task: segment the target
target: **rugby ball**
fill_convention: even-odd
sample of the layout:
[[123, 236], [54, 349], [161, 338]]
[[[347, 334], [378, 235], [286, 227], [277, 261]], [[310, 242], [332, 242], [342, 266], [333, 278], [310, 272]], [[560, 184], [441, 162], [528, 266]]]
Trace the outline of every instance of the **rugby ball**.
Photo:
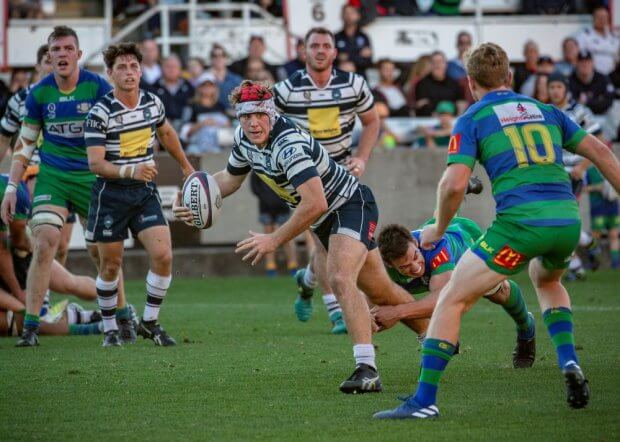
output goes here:
[[186, 180], [182, 189], [182, 197], [183, 205], [191, 210], [192, 218], [191, 224], [198, 229], [206, 229], [212, 226], [216, 221], [221, 213], [222, 199], [219, 187], [214, 177], [204, 171], [198, 171], [191, 174]]

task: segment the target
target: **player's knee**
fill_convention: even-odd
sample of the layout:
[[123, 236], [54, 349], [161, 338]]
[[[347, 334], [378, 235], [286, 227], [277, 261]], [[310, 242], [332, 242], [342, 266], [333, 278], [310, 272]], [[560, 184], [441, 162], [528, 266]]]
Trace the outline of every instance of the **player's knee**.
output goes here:
[[35, 253], [39, 260], [44, 260], [53, 259], [55, 251], [58, 245], [60, 237], [60, 232], [55, 229], [50, 229], [38, 228], [35, 234]]
[[121, 268], [122, 262], [122, 258], [119, 256], [112, 257], [106, 257], [102, 258], [100, 272], [103, 279], [108, 281], [113, 280], [117, 278]]
[[340, 270], [336, 270], [329, 275], [328, 280], [329, 284], [334, 291], [340, 296], [344, 295], [351, 284], [351, 278], [344, 272]]
[[[172, 252], [170, 248], [163, 248], [156, 251], [151, 257], [153, 263], [156, 268], [165, 270], [163, 272], [160, 270], [159, 273], [168, 273], [171, 267], [172, 263]], [[168, 272], [165, 272], [166, 269]]]

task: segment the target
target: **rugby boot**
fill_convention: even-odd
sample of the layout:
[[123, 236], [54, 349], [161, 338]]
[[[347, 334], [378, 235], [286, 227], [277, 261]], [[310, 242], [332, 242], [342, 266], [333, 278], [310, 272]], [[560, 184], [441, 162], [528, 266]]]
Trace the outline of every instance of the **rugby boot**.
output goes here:
[[308, 321], [311, 317], [313, 313], [313, 305], [312, 298], [314, 291], [313, 287], [309, 287], [304, 283], [305, 269], [304, 268], [297, 271], [295, 275], [295, 279], [298, 289], [299, 296], [295, 299], [294, 307], [295, 313], [299, 321], [304, 322]]
[[535, 328], [535, 322], [532, 313], [528, 313], [532, 327], [532, 333], [530, 338], [524, 339], [517, 337], [517, 340], [515, 348], [513, 352], [513, 368], [530, 368], [533, 364], [535, 360], [536, 351]]
[[161, 346], [176, 346], [176, 341], [170, 336], [166, 332], [157, 321], [146, 321], [142, 320], [138, 327], [137, 333], [145, 339], [149, 339], [153, 340], [156, 345]]
[[337, 311], [330, 314], [329, 318], [332, 323], [333, 327], [331, 331], [332, 334], [346, 334], [347, 330], [345, 322], [342, 316], [342, 311]]
[[585, 378], [581, 369], [577, 364], [572, 363], [566, 365], [562, 370], [563, 376], [564, 374], [567, 393], [567, 402], [570, 407], [575, 409], [584, 408], [588, 403], [590, 395], [588, 380]]
[[25, 327], [20, 338], [15, 346], [18, 347], [34, 347], [39, 345], [38, 333], [38, 329]]
[[119, 331], [117, 330], [110, 330], [106, 332], [105, 331], [102, 346], [105, 347], [121, 346], [122, 344], [121, 339], [119, 335]]
[[376, 369], [369, 365], [363, 363], [358, 365], [355, 370], [349, 378], [342, 382], [340, 386], [340, 391], [346, 394], [359, 394], [377, 392], [382, 392], [382, 387], [380, 377]]
[[373, 418], [378, 419], [422, 419], [435, 418], [439, 417], [439, 411], [436, 405], [432, 405], [425, 407], [420, 406], [414, 399], [412, 394], [412, 396], [407, 397], [401, 405], [394, 409], [378, 412], [373, 415]]

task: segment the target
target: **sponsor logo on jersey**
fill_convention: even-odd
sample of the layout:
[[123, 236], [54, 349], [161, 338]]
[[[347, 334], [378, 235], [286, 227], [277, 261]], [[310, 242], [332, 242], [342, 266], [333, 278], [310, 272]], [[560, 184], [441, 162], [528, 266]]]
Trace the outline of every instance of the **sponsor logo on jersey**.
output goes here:
[[342, 97], [342, 93], [341, 93], [340, 89], [333, 89], [332, 92], [332, 98], [335, 100], [337, 100], [341, 98]]
[[431, 270], [435, 270], [436, 269], [441, 265], [449, 262], [450, 258], [449, 252], [448, 252], [446, 247], [443, 247], [437, 255], [432, 259], [431, 264]]
[[504, 126], [519, 123], [538, 121], [545, 121], [544, 117], [540, 109], [533, 103], [526, 102], [524, 103], [516, 103], [512, 102], [494, 106], [492, 107], [499, 120], [501, 125]]
[[510, 270], [514, 269], [521, 264], [526, 261], [526, 256], [514, 250], [509, 246], [505, 245], [497, 254], [494, 258], [493, 262], [497, 265], [504, 268]]
[[60, 122], [56, 123], [48, 122], [46, 124], [46, 131], [51, 134], [61, 136], [65, 138], [78, 138], [83, 137], [84, 131], [84, 121], [75, 121], [73, 122]]
[[450, 139], [449, 143], [448, 154], [456, 154], [458, 153], [460, 149], [461, 139], [461, 135], [462, 134], [458, 133], [451, 136]]
[[61, 96], [58, 101], [61, 102], [68, 102], [75, 101], [75, 97], [73, 96]]
[[82, 103], [78, 103], [76, 108], [76, 112], [81, 114], [85, 114], [89, 112], [91, 106], [90, 103], [86, 102], [80, 102]]
[[484, 250], [490, 254], [493, 254], [494, 252], [494, 248], [490, 246], [489, 245], [485, 240], [484, 240], [480, 242], [480, 247]]
[[53, 119], [56, 117], [56, 107], [55, 103], [49, 103], [47, 107], [47, 113], [48, 118]]

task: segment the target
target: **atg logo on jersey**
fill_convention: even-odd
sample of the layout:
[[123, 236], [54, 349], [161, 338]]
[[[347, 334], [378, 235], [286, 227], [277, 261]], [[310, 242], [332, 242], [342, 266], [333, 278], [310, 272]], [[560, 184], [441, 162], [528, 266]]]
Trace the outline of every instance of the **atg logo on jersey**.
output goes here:
[[544, 117], [540, 109], [533, 103], [528, 102], [522, 103], [516, 103], [512, 102], [494, 106], [492, 107], [497, 116], [502, 126], [504, 126], [519, 123], [538, 121], [544, 121]]

